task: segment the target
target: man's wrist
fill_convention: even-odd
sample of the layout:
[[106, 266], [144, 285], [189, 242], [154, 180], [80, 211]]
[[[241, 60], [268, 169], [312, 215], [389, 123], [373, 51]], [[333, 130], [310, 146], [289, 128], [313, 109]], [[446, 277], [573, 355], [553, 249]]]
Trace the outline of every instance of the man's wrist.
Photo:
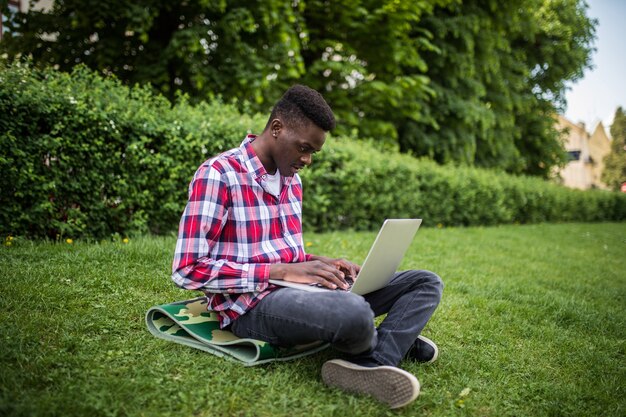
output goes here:
[[271, 280], [272, 279], [284, 280], [285, 274], [285, 269], [284, 264], [280, 263], [270, 264], [269, 275]]

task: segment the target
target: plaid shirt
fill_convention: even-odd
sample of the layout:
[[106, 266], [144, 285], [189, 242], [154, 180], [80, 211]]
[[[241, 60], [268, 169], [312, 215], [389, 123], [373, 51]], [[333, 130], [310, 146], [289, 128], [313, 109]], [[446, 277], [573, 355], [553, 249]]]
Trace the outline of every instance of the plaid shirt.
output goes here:
[[227, 326], [277, 287], [268, 283], [271, 263], [303, 262], [311, 258], [304, 251], [302, 239], [301, 213], [302, 203], [302, 188], [299, 176], [282, 177], [283, 184], [279, 199], [265, 190], [266, 171], [251, 145], [256, 136], [248, 135], [239, 148], [233, 149], [207, 160], [199, 168], [189, 186], [189, 199], [181, 219], [172, 270], [172, 279], [178, 286], [186, 289], [203, 291], [207, 296], [209, 309], [218, 312], [222, 329]]

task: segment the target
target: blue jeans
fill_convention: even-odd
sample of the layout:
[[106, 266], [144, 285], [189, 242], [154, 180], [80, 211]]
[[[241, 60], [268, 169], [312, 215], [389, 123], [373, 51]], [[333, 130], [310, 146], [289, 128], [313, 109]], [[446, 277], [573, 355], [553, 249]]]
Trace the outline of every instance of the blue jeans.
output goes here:
[[[265, 341], [280, 346], [291, 346], [320, 340], [331, 343], [334, 348], [348, 354], [356, 363], [397, 366], [404, 357], [438, 306], [443, 290], [443, 283], [436, 274], [425, 270], [415, 271], [398, 272], [386, 287], [363, 296], [341, 291], [310, 292], [289, 288], [281, 288], [264, 297], [256, 306], [233, 322], [230, 330], [239, 337], [248, 337]], [[388, 314], [377, 329], [374, 324], [374, 316]]]

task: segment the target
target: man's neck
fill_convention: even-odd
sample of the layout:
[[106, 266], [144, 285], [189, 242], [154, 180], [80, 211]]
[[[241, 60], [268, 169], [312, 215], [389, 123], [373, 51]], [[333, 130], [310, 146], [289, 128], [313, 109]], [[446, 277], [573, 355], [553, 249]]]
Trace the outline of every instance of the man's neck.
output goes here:
[[251, 144], [257, 156], [261, 162], [268, 174], [272, 175], [276, 173], [277, 167], [271, 155], [271, 145], [273, 139], [269, 131], [265, 131], [257, 136], [255, 140]]

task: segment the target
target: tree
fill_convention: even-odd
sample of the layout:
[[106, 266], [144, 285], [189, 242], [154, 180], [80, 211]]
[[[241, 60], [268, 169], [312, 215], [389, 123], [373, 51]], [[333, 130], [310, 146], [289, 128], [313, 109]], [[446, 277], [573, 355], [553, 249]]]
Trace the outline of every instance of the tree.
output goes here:
[[421, 54], [428, 67], [426, 74], [435, 93], [424, 107], [429, 116], [422, 122], [409, 121], [401, 126], [399, 142], [403, 150], [430, 156], [440, 162], [453, 161], [487, 167], [503, 168], [509, 172], [548, 176], [551, 167], [564, 162], [565, 155], [554, 127], [553, 114], [562, 103], [565, 81], [579, 78], [589, 62], [595, 22], [586, 17], [584, 3], [575, 1], [524, 0], [517, 2], [502, 2], [467, 0], [436, 9], [420, 23], [420, 27], [432, 34], [434, 48]]
[[189, 0], [183, 1], [151, 0], [127, 1], [56, 0], [51, 13], [33, 12], [18, 14], [10, 24], [12, 33], [0, 42], [0, 49], [14, 57], [21, 53], [29, 54], [37, 65], [54, 65], [65, 71], [78, 63], [115, 75], [127, 83], [149, 83], [173, 101], [180, 90], [196, 101], [217, 95], [237, 102], [240, 109], [266, 112], [288, 85], [301, 81], [323, 92], [339, 118], [337, 133], [370, 138], [418, 156], [427, 156], [441, 163], [460, 163], [502, 169], [509, 172], [548, 176], [552, 166], [565, 162], [565, 156], [552, 117], [563, 103], [564, 82], [578, 79], [589, 62], [595, 22], [587, 17], [584, 0], [522, 0], [515, 2], [476, 0], [393, 1], [389, 0], [270, 0], [255, 2], [240, 0]]
[[96, 0], [55, 0], [51, 12], [33, 11], [17, 14], [9, 24], [10, 30], [0, 44], [1, 48], [12, 57], [22, 53], [31, 55], [34, 63], [40, 66], [50, 65], [68, 71], [81, 62], [94, 69], [113, 74], [128, 84], [148, 83], [173, 101], [178, 90], [198, 99], [220, 94], [227, 98], [244, 97], [255, 103], [264, 101], [263, 95], [278, 67], [291, 78], [298, 78], [304, 71], [300, 57], [298, 38], [294, 24], [297, 7], [279, 0], [261, 2], [194, 0], [185, 1], [141, 0], [134, 2], [114, 0], [104, 2]]
[[620, 190], [621, 184], [626, 182], [626, 114], [623, 108], [619, 107], [616, 111], [613, 122], [611, 126], [610, 131], [612, 137], [611, 148], [611, 152], [606, 156], [604, 161], [605, 165], [602, 175], [602, 181], [614, 190]]
[[341, 0], [332, 2], [317, 0], [286, 2], [279, 0], [252, 2], [241, 0], [190, 0], [183, 2], [160, 0], [141, 0], [135, 3], [116, 0], [105, 3], [93, 0], [56, 0], [50, 13], [35, 11], [16, 15], [10, 34], [0, 45], [12, 58], [21, 53], [30, 54], [36, 65], [54, 65], [67, 72], [79, 62], [101, 71], [114, 74], [127, 83], [149, 83], [172, 100], [179, 89], [197, 100], [219, 94], [227, 100], [238, 98], [241, 106], [250, 105], [252, 110], [265, 111], [290, 84], [302, 82], [324, 91], [336, 112], [340, 123], [339, 134], [358, 129], [361, 135], [396, 141], [395, 121], [402, 115], [419, 119], [424, 98], [429, 94], [428, 79], [417, 71], [405, 74], [403, 68], [426, 68], [419, 56], [419, 45], [428, 41], [425, 33], [418, 37], [408, 35], [424, 14], [431, 13], [435, 6], [449, 3], [454, 0], [399, 2]]
[[428, 65], [421, 56], [421, 50], [433, 48], [429, 33], [415, 29], [424, 16], [431, 14], [436, 6], [448, 5], [453, 0], [399, 2], [346, 0], [331, 2], [319, 0], [307, 1], [302, 17], [308, 31], [308, 41], [302, 50], [306, 71], [302, 81], [322, 91], [329, 100], [339, 119], [338, 133], [349, 134], [354, 131], [363, 137], [375, 138], [379, 142], [394, 144], [398, 141], [397, 126], [403, 119], [424, 120], [424, 107], [433, 92], [424, 73]]

